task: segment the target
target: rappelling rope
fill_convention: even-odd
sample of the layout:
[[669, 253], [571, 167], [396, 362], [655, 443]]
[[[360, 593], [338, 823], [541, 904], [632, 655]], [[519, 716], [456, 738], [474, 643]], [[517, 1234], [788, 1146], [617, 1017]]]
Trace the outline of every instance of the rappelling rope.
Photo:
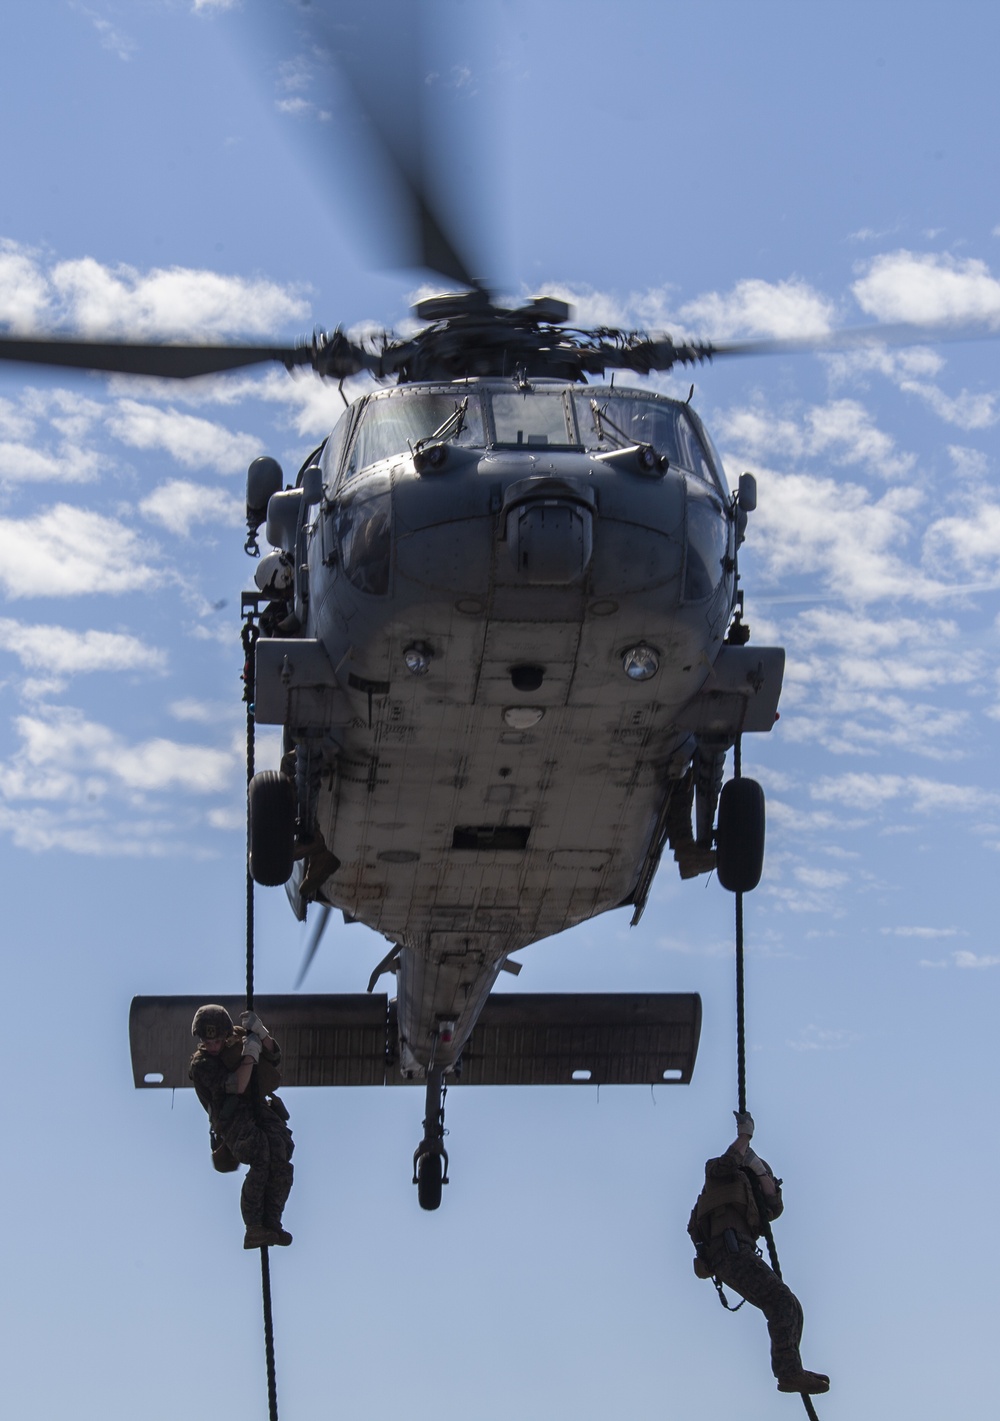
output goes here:
[[[735, 894], [736, 985], [737, 1053], [737, 1079], [739, 1110], [743, 1114], [747, 1112], [746, 1086], [745, 1005], [743, 892], [738, 890]], [[763, 1194], [756, 1176], [751, 1170], [744, 1170], [751, 1186], [761, 1223], [761, 1230], [767, 1245], [771, 1268], [780, 1281], [782, 1276], [770, 1223], [767, 1217]], [[742, 771], [741, 748], [741, 737], [737, 736], [734, 746], [734, 778], [739, 779]], [[818, 1421], [810, 1396], [802, 1391], [800, 1395], [810, 1421]], [[726, 1301], [720, 1283], [716, 1280], [720, 1298], [731, 1311], [736, 1311], [741, 1304], [732, 1309]]]
[[[258, 632], [250, 613], [244, 623], [242, 637], [245, 660], [243, 675], [245, 700], [247, 708], [246, 754], [247, 774], [246, 937], [246, 1010], [252, 1012], [254, 1005], [254, 884], [250, 868], [250, 830], [249, 787], [254, 775], [255, 751], [254, 689], [255, 685], [255, 650]], [[268, 1397], [269, 1421], [278, 1421], [273, 1325], [268, 1246], [261, 1246], [260, 1252], [265, 1351]]]

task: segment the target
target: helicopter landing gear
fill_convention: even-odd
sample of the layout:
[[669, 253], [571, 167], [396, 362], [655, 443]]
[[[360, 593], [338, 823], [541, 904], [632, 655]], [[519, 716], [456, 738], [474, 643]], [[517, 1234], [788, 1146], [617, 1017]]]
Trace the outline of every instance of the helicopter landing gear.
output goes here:
[[727, 781], [720, 794], [716, 840], [717, 854], [716, 869], [721, 886], [733, 893], [751, 892], [760, 881], [763, 863], [765, 836], [765, 802], [763, 789], [756, 780], [740, 777]]
[[248, 790], [249, 830], [249, 865], [252, 878], [256, 883], [266, 886], [279, 886], [287, 882], [291, 875], [294, 862], [296, 819], [296, 797], [293, 781], [287, 776], [275, 771], [260, 771], [252, 777]]
[[444, 1104], [446, 1092], [443, 1069], [432, 1066], [428, 1070], [426, 1086], [424, 1136], [414, 1155], [413, 1183], [417, 1186], [419, 1204], [422, 1209], [432, 1211], [440, 1207], [443, 1185], [448, 1183], [448, 1154], [444, 1147]]

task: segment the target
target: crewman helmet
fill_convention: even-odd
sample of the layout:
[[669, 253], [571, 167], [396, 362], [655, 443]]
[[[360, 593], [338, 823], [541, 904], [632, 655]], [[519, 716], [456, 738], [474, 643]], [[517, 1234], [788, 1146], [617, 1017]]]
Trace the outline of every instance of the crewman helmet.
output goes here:
[[192, 1035], [203, 1041], [226, 1039], [233, 1031], [233, 1022], [228, 1012], [223, 1006], [216, 1004], [205, 1004], [196, 1010], [191, 1027]]
[[293, 567], [287, 555], [280, 551], [273, 551], [263, 557], [257, 565], [254, 574], [255, 582], [261, 592], [273, 598], [286, 598], [290, 596], [293, 586]]

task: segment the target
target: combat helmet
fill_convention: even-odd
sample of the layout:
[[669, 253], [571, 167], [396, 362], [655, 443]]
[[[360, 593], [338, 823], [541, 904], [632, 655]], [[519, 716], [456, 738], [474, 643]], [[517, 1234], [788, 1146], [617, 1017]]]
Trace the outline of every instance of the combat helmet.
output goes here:
[[206, 1004], [198, 1008], [193, 1019], [191, 1029], [192, 1035], [203, 1041], [226, 1039], [233, 1031], [233, 1022], [227, 1010], [219, 1004]]

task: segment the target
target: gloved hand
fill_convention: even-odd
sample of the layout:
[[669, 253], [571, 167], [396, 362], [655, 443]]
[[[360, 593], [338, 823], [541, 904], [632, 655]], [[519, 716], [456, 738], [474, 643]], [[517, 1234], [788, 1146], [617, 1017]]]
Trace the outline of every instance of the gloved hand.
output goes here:
[[749, 1147], [744, 1156], [744, 1166], [750, 1169], [759, 1176], [763, 1177], [771, 1174], [770, 1167]]
[[271, 1034], [254, 1011], [243, 1011], [240, 1017], [241, 1023], [248, 1032], [262, 1041]]
[[250, 1056], [255, 1063], [259, 1061], [262, 1047], [261, 1040], [256, 1036], [251, 1034], [244, 1039], [242, 1055], [245, 1058]]
[[752, 1138], [754, 1133], [754, 1123], [752, 1115], [748, 1112], [733, 1111], [737, 1124], [737, 1133], [739, 1137]]

